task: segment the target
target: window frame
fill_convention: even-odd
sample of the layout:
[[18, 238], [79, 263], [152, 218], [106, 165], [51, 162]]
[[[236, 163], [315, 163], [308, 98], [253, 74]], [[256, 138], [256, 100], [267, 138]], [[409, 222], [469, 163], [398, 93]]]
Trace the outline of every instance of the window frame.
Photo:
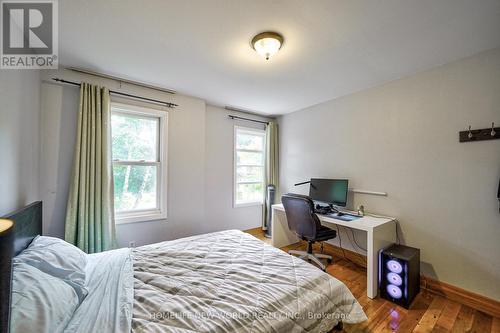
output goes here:
[[116, 102], [111, 102], [111, 115], [116, 114], [135, 116], [142, 118], [152, 118], [158, 120], [158, 144], [157, 160], [153, 162], [149, 161], [129, 161], [116, 159], [112, 158], [112, 168], [115, 164], [120, 165], [140, 165], [144, 166], [153, 165], [157, 166], [156, 182], [157, 200], [157, 208], [119, 212], [114, 211], [115, 217], [115, 224], [122, 224], [144, 222], [167, 219], [168, 159], [168, 112], [152, 108]]
[[[237, 125], [234, 126], [233, 151], [233, 208], [247, 207], [254, 206], [260, 206], [264, 204], [265, 190], [265, 185], [266, 159], [267, 136], [265, 130], [251, 127], [248, 127]], [[237, 151], [260, 153], [262, 151], [255, 150], [237, 149], [237, 139], [238, 131], [247, 132], [253, 135], [257, 134], [263, 137], [263, 141], [262, 160], [263, 162], [261, 166], [257, 165], [237, 165]], [[262, 197], [260, 201], [255, 201], [238, 203], [237, 198], [237, 190], [238, 184], [263, 184], [263, 190]], [[237, 182], [237, 170], [238, 166], [245, 166], [262, 167], [263, 174], [262, 182]]]

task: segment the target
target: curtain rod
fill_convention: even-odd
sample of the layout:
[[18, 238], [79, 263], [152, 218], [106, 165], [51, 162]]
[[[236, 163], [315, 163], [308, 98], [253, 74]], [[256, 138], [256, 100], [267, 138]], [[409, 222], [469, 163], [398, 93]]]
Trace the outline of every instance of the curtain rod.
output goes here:
[[[125, 93], [111, 90], [109, 90], [111, 94], [122, 96], [135, 99], [142, 100], [154, 103], [163, 105], [170, 108], [174, 108], [178, 106], [177, 104], [172, 103], [154, 99], [149, 98], [130, 94]], [[57, 78], [52, 78], [54, 81], [72, 85], [77, 86], [81, 86], [81, 84], [76, 82], [68, 81], [63, 79]]]
[[269, 123], [270, 122], [261, 121], [248, 118], [241, 117], [232, 115], [228, 115], [229, 117], [230, 118], [234, 120], [235, 119], [237, 119], [247, 121], [253, 122], [260, 123], [268, 125]]
[[156, 86], [149, 84], [137, 81], [135, 81], [107, 74], [97, 72], [86, 69], [74, 67], [67, 67], [66, 69], [79, 73], [90, 75], [113, 80], [117, 81], [121, 83], [125, 83], [134, 85], [164, 92], [172, 94], [175, 94], [176, 92], [170, 89], [165, 88]]

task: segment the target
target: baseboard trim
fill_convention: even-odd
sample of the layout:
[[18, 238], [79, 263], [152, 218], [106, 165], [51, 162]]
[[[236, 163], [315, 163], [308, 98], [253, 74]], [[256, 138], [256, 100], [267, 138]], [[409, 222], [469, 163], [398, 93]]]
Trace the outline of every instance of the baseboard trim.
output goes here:
[[[483, 296], [436, 279], [421, 275], [420, 283], [422, 288], [430, 292], [483, 312], [494, 317], [500, 317], [500, 302], [490, 298]], [[358, 253], [348, 250], [344, 250], [346, 258], [352, 261], [359, 266], [366, 268], [366, 257]], [[334, 245], [328, 243], [324, 243], [325, 252], [332, 255], [343, 257], [342, 249]], [[320, 246], [315, 246], [315, 250]]]
[[475, 309], [495, 317], [500, 317], [500, 302], [495, 300], [472, 292], [444, 282], [422, 275], [421, 276], [421, 287], [431, 292]]
[[[422, 288], [430, 292], [467, 306], [485, 313], [494, 317], [500, 317], [500, 302], [496, 300], [483, 296], [436, 279], [421, 275], [420, 283]], [[360, 254], [346, 249], [343, 250], [339, 247], [329, 243], [324, 242], [324, 252], [333, 256], [343, 258], [345, 253], [345, 258], [366, 269], [367, 265], [366, 256]], [[244, 231], [254, 235], [263, 235], [263, 232], [261, 228], [255, 228]], [[293, 247], [304, 247], [308, 244], [302, 240], [301, 242], [293, 245]], [[313, 248], [315, 252], [319, 252], [321, 246], [319, 243], [315, 243]]]
[[[483, 312], [494, 317], [500, 317], [500, 302], [495, 300], [472, 292], [444, 282], [422, 275], [421, 276], [420, 282], [422, 288], [430, 292]], [[366, 268], [367, 264], [366, 257], [358, 253], [344, 249], [344, 252], [340, 247], [324, 242], [324, 252], [337, 257], [344, 257], [349, 260], [362, 267]], [[314, 245], [314, 251], [319, 251], [320, 247], [319, 243]]]

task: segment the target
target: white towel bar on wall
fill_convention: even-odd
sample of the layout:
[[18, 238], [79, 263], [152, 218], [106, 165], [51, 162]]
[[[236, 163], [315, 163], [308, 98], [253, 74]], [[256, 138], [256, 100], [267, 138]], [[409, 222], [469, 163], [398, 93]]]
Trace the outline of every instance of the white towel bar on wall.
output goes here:
[[372, 195], [381, 196], [388, 196], [388, 193], [384, 192], [371, 191], [358, 189], [349, 189], [351, 192], [356, 193]]

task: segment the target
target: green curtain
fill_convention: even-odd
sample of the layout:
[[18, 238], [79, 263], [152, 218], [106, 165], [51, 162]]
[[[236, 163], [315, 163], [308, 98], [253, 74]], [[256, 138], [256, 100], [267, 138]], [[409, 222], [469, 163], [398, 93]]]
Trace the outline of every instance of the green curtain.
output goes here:
[[115, 248], [114, 202], [113, 189], [113, 177], [111, 151], [111, 124], [110, 95], [108, 89], [82, 82], [80, 90], [80, 95], [77, 136], [72, 176], [65, 223], [65, 240], [77, 246], [87, 253], [94, 253]]
[[[275, 203], [279, 201], [279, 195], [278, 191], [279, 187], [279, 150], [278, 125], [276, 122], [270, 121], [266, 127], [266, 166], [265, 179], [266, 187], [265, 191], [267, 192], [267, 185], [274, 185], [276, 190], [275, 193]], [[265, 200], [263, 210], [263, 229], [266, 230], [268, 226], [266, 225], [267, 207], [267, 203]]]

